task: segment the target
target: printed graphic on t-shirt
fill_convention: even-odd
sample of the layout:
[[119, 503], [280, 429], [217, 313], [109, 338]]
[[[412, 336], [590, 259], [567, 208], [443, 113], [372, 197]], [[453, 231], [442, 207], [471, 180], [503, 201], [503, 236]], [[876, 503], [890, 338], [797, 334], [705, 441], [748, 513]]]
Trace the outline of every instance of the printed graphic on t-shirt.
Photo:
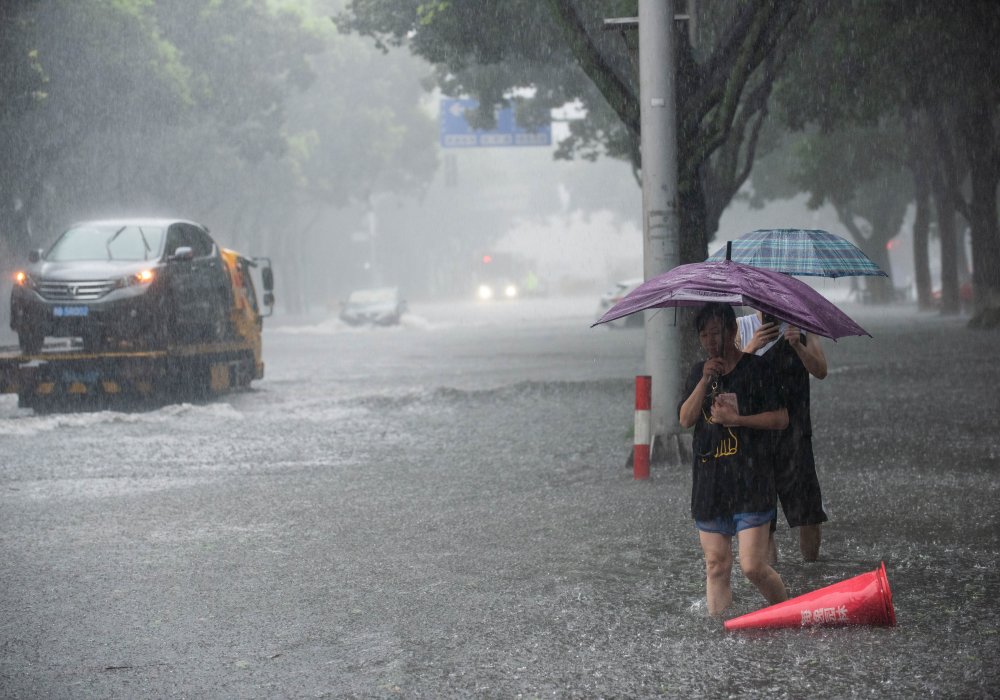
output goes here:
[[[739, 440], [731, 428], [712, 423], [711, 413], [703, 408], [703, 416], [707, 425], [717, 428], [711, 431], [712, 438], [709, 444], [715, 446], [708, 451], [700, 454], [702, 464], [707, 462], [709, 458], [719, 459], [733, 457], [739, 453]], [[736, 394], [731, 394], [734, 399]]]

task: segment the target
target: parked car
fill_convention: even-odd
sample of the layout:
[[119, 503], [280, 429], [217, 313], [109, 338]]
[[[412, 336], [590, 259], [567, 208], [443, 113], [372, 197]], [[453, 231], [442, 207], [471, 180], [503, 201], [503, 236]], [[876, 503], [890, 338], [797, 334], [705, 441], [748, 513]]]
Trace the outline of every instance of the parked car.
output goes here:
[[346, 302], [342, 302], [342, 308], [340, 314], [341, 320], [350, 325], [363, 325], [367, 324], [384, 326], [398, 324], [402, 315], [407, 309], [407, 304], [400, 296], [398, 288], [394, 287], [363, 289], [351, 292]]
[[[599, 319], [604, 313], [637, 287], [643, 283], [643, 278], [633, 278], [618, 281], [600, 297], [598, 308], [595, 319]], [[636, 313], [604, 324], [611, 328], [640, 327], [644, 326], [644, 314]]]
[[11, 328], [17, 333], [21, 350], [29, 354], [39, 352], [46, 337], [80, 337], [86, 350], [120, 347], [162, 347], [168, 343], [218, 339], [229, 334], [230, 287], [219, 249], [203, 225], [184, 220], [150, 218], [91, 221], [74, 224], [46, 250], [31, 251], [28, 265], [17, 272], [11, 296]]

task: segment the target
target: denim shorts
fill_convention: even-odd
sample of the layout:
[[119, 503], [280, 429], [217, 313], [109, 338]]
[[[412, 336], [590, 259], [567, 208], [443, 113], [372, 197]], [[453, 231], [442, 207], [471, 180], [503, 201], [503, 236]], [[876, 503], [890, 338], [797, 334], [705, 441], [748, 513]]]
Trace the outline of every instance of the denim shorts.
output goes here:
[[767, 524], [776, 517], [776, 508], [768, 511], [739, 513], [732, 515], [722, 516], [709, 520], [696, 520], [696, 526], [700, 531], [725, 535], [730, 537], [735, 536], [737, 532]]

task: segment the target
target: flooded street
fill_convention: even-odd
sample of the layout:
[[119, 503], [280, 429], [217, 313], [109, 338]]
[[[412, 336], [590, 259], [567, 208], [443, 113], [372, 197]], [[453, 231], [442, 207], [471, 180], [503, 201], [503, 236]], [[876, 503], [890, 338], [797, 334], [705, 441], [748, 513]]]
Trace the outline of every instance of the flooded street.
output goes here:
[[[634, 375], [643, 371], [643, 331], [591, 329], [591, 299], [488, 304], [413, 305], [399, 328], [352, 329], [332, 320], [285, 326], [279, 316], [264, 331], [266, 378], [249, 391], [203, 405], [173, 405], [149, 412], [33, 416], [10, 396], [0, 397], [0, 591], [0, 696], [7, 697], [774, 697], [994, 697], [1000, 688], [1000, 613], [1000, 411], [997, 333], [967, 331], [961, 318], [844, 306], [874, 337], [824, 342], [831, 375], [812, 384], [815, 451], [828, 514], [819, 563], [801, 563], [796, 540], [780, 520], [778, 569], [794, 596], [873, 570], [884, 560], [894, 597], [898, 626], [729, 633], [705, 613], [702, 555], [689, 513], [690, 467], [654, 467], [651, 480], [637, 483], [624, 465], [631, 440]], [[732, 616], [758, 609], [765, 602], [737, 571]]]

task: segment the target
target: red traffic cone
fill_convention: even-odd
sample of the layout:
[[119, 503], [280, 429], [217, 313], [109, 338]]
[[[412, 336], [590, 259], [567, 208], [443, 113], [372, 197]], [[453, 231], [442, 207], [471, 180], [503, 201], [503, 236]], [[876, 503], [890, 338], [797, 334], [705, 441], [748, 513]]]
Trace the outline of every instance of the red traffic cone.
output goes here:
[[895, 615], [884, 563], [878, 569], [742, 616], [726, 621], [725, 630], [824, 626], [863, 625], [895, 626]]

